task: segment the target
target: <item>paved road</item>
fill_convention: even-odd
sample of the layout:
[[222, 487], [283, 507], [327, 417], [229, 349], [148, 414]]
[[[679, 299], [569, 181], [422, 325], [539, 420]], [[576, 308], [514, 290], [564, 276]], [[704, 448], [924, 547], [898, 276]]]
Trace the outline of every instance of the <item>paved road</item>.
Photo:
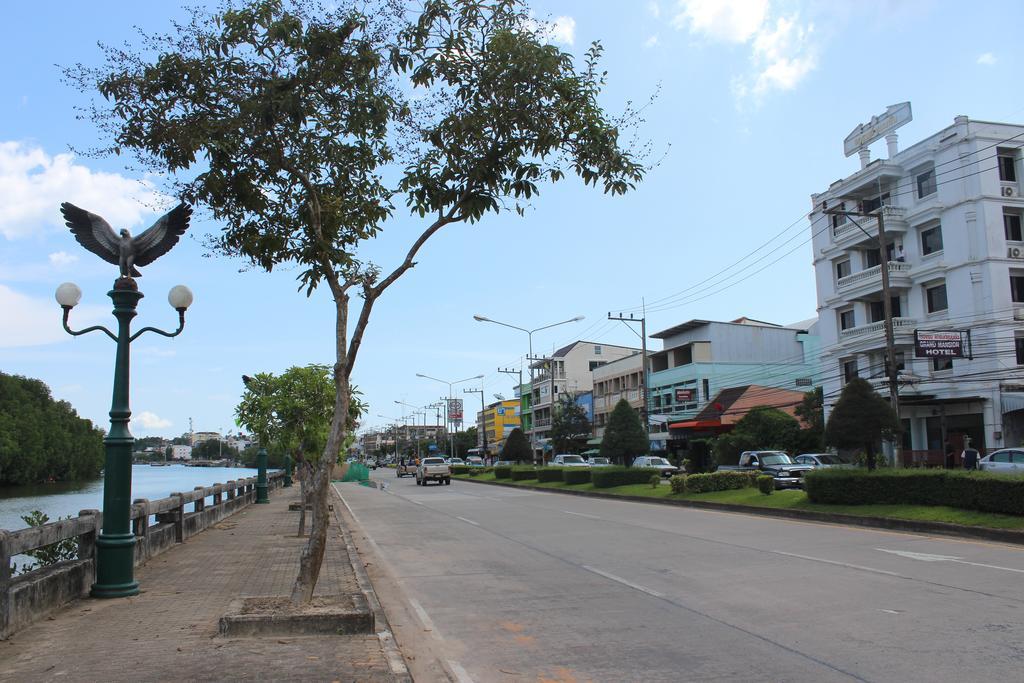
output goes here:
[[1021, 680], [1024, 663], [1024, 549], [988, 543], [526, 491], [455, 481], [449, 486], [417, 487], [411, 478], [396, 479], [390, 469], [373, 472], [390, 486], [384, 491], [342, 484], [343, 497], [423, 625], [423, 638], [435, 638], [459, 680], [488, 681], [888, 681]]

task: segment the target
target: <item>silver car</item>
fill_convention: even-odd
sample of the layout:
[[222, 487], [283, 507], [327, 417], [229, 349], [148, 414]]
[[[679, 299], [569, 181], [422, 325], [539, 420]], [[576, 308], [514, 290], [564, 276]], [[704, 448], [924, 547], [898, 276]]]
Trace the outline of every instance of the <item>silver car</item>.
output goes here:
[[795, 457], [795, 461], [799, 464], [808, 465], [814, 468], [851, 468], [855, 466], [853, 463], [837, 455], [828, 453], [811, 453], [807, 454], [801, 454]]
[[1024, 474], [1024, 449], [1001, 449], [987, 455], [981, 459], [978, 466], [980, 470], [990, 472], [1012, 474]]

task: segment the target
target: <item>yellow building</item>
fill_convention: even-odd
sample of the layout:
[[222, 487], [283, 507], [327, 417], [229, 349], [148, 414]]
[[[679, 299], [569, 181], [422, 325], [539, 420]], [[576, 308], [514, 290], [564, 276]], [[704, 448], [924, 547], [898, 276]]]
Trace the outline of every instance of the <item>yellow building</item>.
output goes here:
[[485, 411], [477, 413], [478, 446], [483, 447], [483, 435], [486, 434], [487, 453], [491, 455], [499, 454], [509, 433], [514, 429], [520, 426], [520, 399], [511, 399], [496, 402], [486, 407]]

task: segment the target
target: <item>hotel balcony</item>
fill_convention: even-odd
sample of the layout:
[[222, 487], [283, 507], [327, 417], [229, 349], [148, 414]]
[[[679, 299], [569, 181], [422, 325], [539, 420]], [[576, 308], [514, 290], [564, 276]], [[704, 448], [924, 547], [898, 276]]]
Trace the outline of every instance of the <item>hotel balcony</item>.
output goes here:
[[[838, 279], [836, 285], [836, 292], [848, 300], [853, 300], [865, 298], [878, 293], [882, 291], [881, 266], [878, 265]], [[912, 266], [906, 262], [888, 261], [889, 284], [891, 289], [907, 289], [912, 286], [911, 277]]]
[[[878, 234], [878, 222], [876, 218], [855, 216], [847, 219], [845, 223], [832, 228], [833, 243], [837, 246], [844, 247], [850, 247], [866, 241], [876, 241]], [[886, 235], [901, 236], [906, 234], [908, 227], [905, 208], [885, 205], [882, 209]], [[858, 228], [854, 221], [862, 227]]]
[[[840, 335], [840, 342], [857, 341], [871, 337], [884, 335], [885, 324], [884, 320], [841, 330]], [[893, 319], [893, 328], [894, 336], [899, 343], [901, 337], [912, 339], [917, 323], [916, 319], [898, 317]], [[901, 342], [906, 343], [906, 338]]]

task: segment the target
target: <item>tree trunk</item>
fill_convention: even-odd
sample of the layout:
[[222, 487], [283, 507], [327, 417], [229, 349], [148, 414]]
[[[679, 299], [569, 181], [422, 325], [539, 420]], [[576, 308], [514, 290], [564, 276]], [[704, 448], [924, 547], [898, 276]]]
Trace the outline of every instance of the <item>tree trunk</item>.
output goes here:
[[876, 460], [874, 443], [868, 443], [866, 446], [866, 455], [867, 467], [870, 472], [876, 469]]
[[298, 462], [296, 469], [297, 478], [300, 484], [300, 511], [299, 524], [297, 536], [301, 537], [305, 535], [306, 517], [306, 507], [310, 504], [309, 489], [309, 464], [303, 460]]
[[291, 600], [294, 605], [306, 604], [311, 601], [325, 554], [329, 521], [328, 508], [328, 498], [330, 482], [331, 461], [327, 458], [321, 457], [314, 472], [308, 489], [312, 512], [312, 522], [309, 540], [303, 550], [300, 559], [300, 570], [292, 589]]

